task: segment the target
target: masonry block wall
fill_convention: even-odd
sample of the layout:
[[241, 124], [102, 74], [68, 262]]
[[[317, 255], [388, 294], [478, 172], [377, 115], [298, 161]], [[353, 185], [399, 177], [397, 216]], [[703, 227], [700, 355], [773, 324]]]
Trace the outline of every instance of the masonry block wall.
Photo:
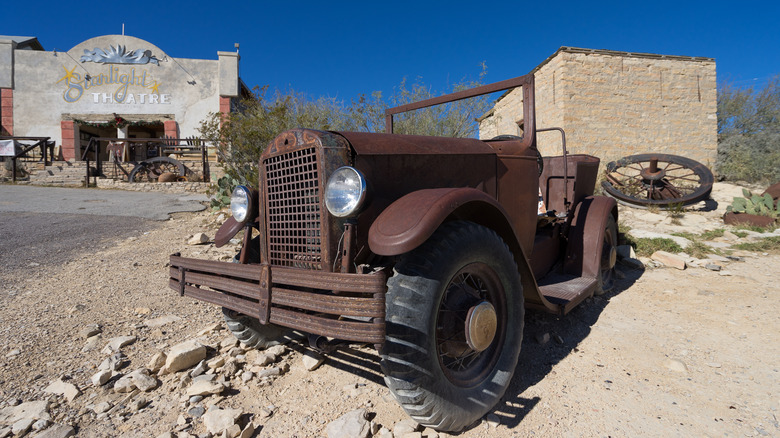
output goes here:
[[[537, 128], [558, 126], [564, 128], [569, 152], [593, 154], [606, 162], [628, 155], [655, 152], [686, 156], [713, 168], [717, 156], [716, 73], [714, 59], [658, 55], [569, 48], [562, 48], [535, 70]], [[501, 98], [490, 113], [480, 123], [480, 138], [488, 138], [500, 134], [517, 134], [516, 118], [522, 117], [522, 93], [516, 89]], [[557, 155], [561, 153], [560, 136], [555, 133], [538, 133], [538, 145], [543, 155]]]
[[6, 133], [12, 136], [14, 131], [13, 126], [14, 122], [13, 117], [13, 90], [9, 88], [2, 88], [0, 91], [0, 133]]

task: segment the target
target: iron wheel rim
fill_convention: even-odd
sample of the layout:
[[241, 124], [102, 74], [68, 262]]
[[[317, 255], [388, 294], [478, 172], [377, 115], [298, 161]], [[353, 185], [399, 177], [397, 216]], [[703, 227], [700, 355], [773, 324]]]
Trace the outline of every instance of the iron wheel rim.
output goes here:
[[[486, 378], [495, 366], [501, 354], [506, 335], [506, 301], [504, 287], [497, 273], [489, 266], [479, 261], [464, 266], [452, 277], [443, 293], [438, 309], [436, 321], [435, 340], [436, 352], [440, 368], [449, 381], [458, 387], [470, 387]], [[485, 300], [495, 308], [497, 320], [496, 334], [489, 347], [481, 352], [471, 349], [466, 340], [465, 326], [469, 309]]]

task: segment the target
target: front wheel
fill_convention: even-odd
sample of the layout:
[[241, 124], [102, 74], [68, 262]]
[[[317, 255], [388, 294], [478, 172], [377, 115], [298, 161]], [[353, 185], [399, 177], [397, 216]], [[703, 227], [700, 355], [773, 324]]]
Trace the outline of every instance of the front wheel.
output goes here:
[[223, 314], [227, 327], [238, 340], [250, 348], [262, 350], [274, 345], [282, 344], [286, 344], [294, 337], [291, 330], [271, 324], [264, 325], [259, 322], [259, 320], [226, 308], [222, 308]]
[[424, 244], [404, 256], [396, 266], [394, 276], [389, 279], [386, 301], [386, 340], [381, 353], [381, 363], [387, 385], [406, 412], [419, 424], [444, 431], [460, 431], [482, 417], [496, 405], [506, 390], [516, 367], [521, 345], [524, 315], [522, 288], [518, 271], [512, 254], [502, 239], [491, 230], [470, 222], [457, 221], [445, 224]]

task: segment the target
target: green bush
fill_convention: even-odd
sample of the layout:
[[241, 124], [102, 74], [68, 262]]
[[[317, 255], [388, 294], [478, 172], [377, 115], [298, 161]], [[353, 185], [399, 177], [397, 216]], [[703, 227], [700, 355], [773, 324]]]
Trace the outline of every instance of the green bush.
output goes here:
[[717, 113], [718, 121], [718, 155], [716, 167], [719, 176], [728, 180], [738, 180], [752, 182], [775, 182], [780, 180], [780, 75], [772, 78], [763, 88], [757, 89], [736, 87], [728, 83], [722, 83], [718, 90]]
[[[463, 80], [442, 93], [435, 93], [418, 79], [409, 86], [405, 78], [386, 101], [380, 91], [362, 96], [348, 104], [336, 99], [323, 97], [315, 99], [294, 91], [269, 93], [267, 87], [255, 89], [251, 97], [242, 101], [238, 106], [238, 111], [229, 114], [213, 113], [202, 122], [199, 130], [202, 138], [217, 145], [217, 154], [224, 167], [226, 174], [243, 184], [258, 187], [258, 168], [260, 157], [267, 144], [280, 133], [288, 129], [299, 128], [340, 131], [384, 132], [385, 108], [398, 106], [444, 94], [482, 85], [485, 69], [485, 65], [477, 81]], [[394, 118], [394, 132], [402, 134], [434, 135], [452, 137], [474, 137], [478, 133], [476, 118], [487, 112], [493, 103], [487, 95], [401, 114]]]

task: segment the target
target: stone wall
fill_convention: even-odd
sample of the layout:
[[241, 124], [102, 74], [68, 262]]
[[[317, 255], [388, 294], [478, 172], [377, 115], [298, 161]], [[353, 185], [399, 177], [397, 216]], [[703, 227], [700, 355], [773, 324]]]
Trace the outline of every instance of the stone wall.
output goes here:
[[[717, 154], [716, 82], [715, 61], [709, 58], [696, 58], [568, 48], [562, 48], [535, 70], [537, 129], [557, 126], [564, 128], [569, 152], [592, 154], [607, 162], [631, 154], [655, 152], [687, 156], [712, 168]], [[514, 90], [498, 100], [493, 111], [480, 122], [480, 138], [489, 138], [499, 134], [518, 134], [516, 119], [522, 116], [522, 90]], [[543, 155], [557, 155], [561, 153], [560, 136], [556, 133], [538, 133], [538, 146]]]
[[211, 183], [195, 182], [170, 182], [160, 183], [156, 182], [142, 183], [131, 183], [105, 178], [97, 178], [97, 187], [103, 189], [115, 189], [131, 191], [152, 192], [177, 193], [206, 193]]

